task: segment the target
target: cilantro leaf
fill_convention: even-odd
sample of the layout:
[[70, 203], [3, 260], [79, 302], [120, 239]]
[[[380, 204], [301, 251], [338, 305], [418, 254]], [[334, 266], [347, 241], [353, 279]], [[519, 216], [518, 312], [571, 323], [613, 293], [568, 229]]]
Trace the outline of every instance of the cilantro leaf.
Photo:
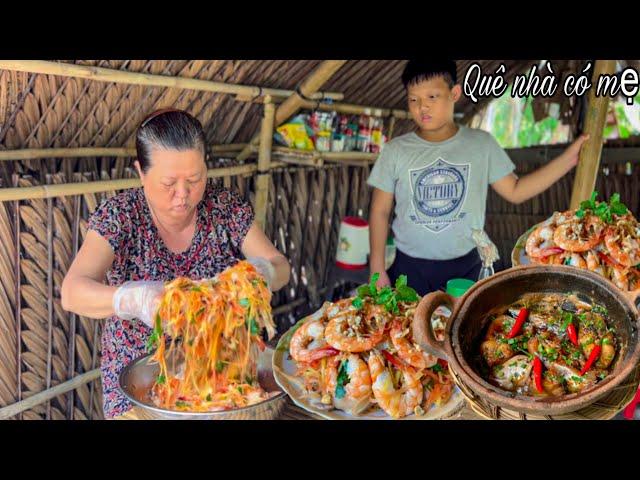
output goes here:
[[384, 304], [388, 302], [392, 297], [394, 294], [393, 290], [388, 285], [381, 290], [380, 291], [376, 299], [376, 304]]
[[395, 285], [396, 289], [398, 289], [404, 286], [407, 286], [407, 276], [405, 275], [400, 275], [396, 281]]
[[254, 317], [250, 318], [252, 319], [246, 321], [249, 327], [251, 335], [257, 335], [260, 333], [260, 329]]
[[418, 301], [418, 295], [416, 291], [412, 288], [405, 285], [400, 285], [402, 286], [397, 287], [397, 297], [399, 301], [408, 302]]
[[381, 275], [377, 272], [372, 275], [369, 286], [370, 291], [370, 295], [375, 297], [377, 295], [378, 291], [376, 285], [377, 282], [380, 276]]
[[164, 375], [160, 374], [157, 379], [157, 384], [164, 384], [166, 381], [166, 377]]
[[370, 296], [370, 289], [369, 285], [362, 285], [358, 287], [357, 292], [358, 296], [362, 298], [369, 296]]
[[358, 297], [356, 297], [352, 302], [352, 304], [355, 308], [359, 310], [360, 309], [363, 307], [363, 302], [362, 298]]
[[346, 393], [344, 386], [349, 383], [349, 379], [346, 367], [347, 362], [344, 359], [340, 364], [337, 380], [335, 392], [335, 396], [338, 400], [344, 397]]
[[250, 303], [248, 298], [243, 298], [239, 300], [239, 304], [243, 307], [248, 307]]

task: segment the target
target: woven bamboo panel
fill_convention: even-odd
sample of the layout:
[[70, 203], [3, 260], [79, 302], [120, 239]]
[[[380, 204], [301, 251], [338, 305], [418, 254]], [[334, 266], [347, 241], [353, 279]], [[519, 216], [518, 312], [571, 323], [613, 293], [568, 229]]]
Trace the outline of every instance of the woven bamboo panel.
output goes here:
[[[18, 209], [19, 222], [17, 226], [19, 232], [20, 276], [16, 277], [13, 270], [2, 278], [15, 281], [11, 289], [4, 285], [0, 297], [3, 333], [0, 354], [3, 360], [0, 370], [0, 397], [4, 405], [23, 399], [95, 368], [99, 361], [99, 343], [100, 321], [70, 314], [62, 309], [60, 298], [62, 281], [86, 231], [81, 226], [90, 212], [101, 199], [92, 194], [83, 196], [65, 197], [48, 200], [35, 200], [19, 202]], [[102, 418], [100, 381], [96, 381], [23, 413], [21, 418], [75, 418], [78, 413], [81, 418]], [[12, 314], [15, 308], [6, 295], [15, 291], [16, 285], [20, 292], [20, 320], [17, 326]], [[15, 228], [0, 210], [0, 236], [15, 238]], [[33, 177], [19, 179], [19, 185], [26, 187], [39, 184]], [[61, 174], [48, 177], [49, 183], [66, 183], [66, 176]], [[8, 241], [0, 248], [15, 249], [15, 241]], [[16, 334], [20, 337], [19, 352], [16, 351]], [[4, 251], [5, 260], [15, 258], [15, 253], [8, 257]], [[8, 307], [10, 316], [5, 316]], [[15, 364], [19, 356], [20, 364]], [[16, 384], [20, 376], [20, 385]]]

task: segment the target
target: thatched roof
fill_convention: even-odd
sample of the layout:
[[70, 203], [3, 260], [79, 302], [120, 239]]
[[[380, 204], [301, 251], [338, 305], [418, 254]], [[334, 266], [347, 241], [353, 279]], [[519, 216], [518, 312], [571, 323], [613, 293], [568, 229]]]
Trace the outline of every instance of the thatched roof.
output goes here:
[[[205, 126], [208, 140], [212, 145], [247, 142], [258, 129], [261, 107], [255, 103], [237, 101], [233, 95], [166, 88], [119, 84], [67, 77], [0, 70], [0, 149], [92, 146], [109, 147], [131, 146], [133, 133], [141, 120], [150, 110], [169, 105], [185, 109], [199, 118]], [[73, 63], [134, 72], [140, 72], [286, 89], [294, 89], [321, 62], [316, 60], [280, 60], [272, 61], [230, 60], [216, 61], [188, 60], [115, 60], [79, 61]], [[399, 79], [405, 60], [350, 60], [323, 86], [322, 90], [345, 93], [343, 102], [379, 107], [406, 109], [404, 91]], [[512, 75], [530, 63], [526, 61], [504, 61]], [[473, 107], [465, 97], [459, 104], [460, 111], [467, 112]], [[499, 61], [481, 62], [488, 71], [495, 69]], [[459, 74], [463, 75], [471, 61], [460, 61]], [[410, 128], [410, 122], [401, 122], [400, 128]]]

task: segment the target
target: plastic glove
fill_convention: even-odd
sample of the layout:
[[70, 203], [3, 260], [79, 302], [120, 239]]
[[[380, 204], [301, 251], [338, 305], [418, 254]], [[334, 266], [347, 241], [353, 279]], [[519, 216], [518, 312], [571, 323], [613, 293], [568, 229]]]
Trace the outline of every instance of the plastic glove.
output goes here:
[[267, 286], [270, 290], [275, 278], [276, 273], [274, 267], [270, 261], [264, 258], [260, 257], [250, 257], [246, 260], [251, 264], [252, 264], [259, 274], [263, 277], [267, 284]]
[[129, 281], [120, 286], [116, 291], [113, 298], [113, 307], [116, 315], [123, 319], [130, 320], [136, 318], [151, 328], [154, 329], [154, 318], [159, 306], [164, 288], [164, 283], [160, 281]]

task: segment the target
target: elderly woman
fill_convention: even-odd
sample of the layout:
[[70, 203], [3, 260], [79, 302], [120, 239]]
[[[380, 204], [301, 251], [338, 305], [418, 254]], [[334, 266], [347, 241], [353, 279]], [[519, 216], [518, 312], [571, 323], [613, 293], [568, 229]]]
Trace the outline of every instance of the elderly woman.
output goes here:
[[91, 216], [86, 237], [63, 282], [61, 295], [63, 308], [83, 316], [108, 319], [104, 325], [101, 343], [101, 365], [105, 418], [111, 418], [127, 411], [132, 407], [118, 389], [118, 374], [129, 362], [146, 353], [146, 342], [152, 330], [153, 319], [164, 283], [181, 276], [196, 279], [210, 278], [245, 257], [264, 277], [273, 292], [288, 283], [290, 268], [288, 261], [277, 250], [253, 220], [253, 212], [250, 205], [230, 191], [207, 183], [207, 169], [204, 158], [205, 140], [201, 124], [185, 111], [165, 110], [152, 114], [141, 125], [136, 134], [137, 159], [135, 163], [143, 187], [125, 191], [103, 202]]

